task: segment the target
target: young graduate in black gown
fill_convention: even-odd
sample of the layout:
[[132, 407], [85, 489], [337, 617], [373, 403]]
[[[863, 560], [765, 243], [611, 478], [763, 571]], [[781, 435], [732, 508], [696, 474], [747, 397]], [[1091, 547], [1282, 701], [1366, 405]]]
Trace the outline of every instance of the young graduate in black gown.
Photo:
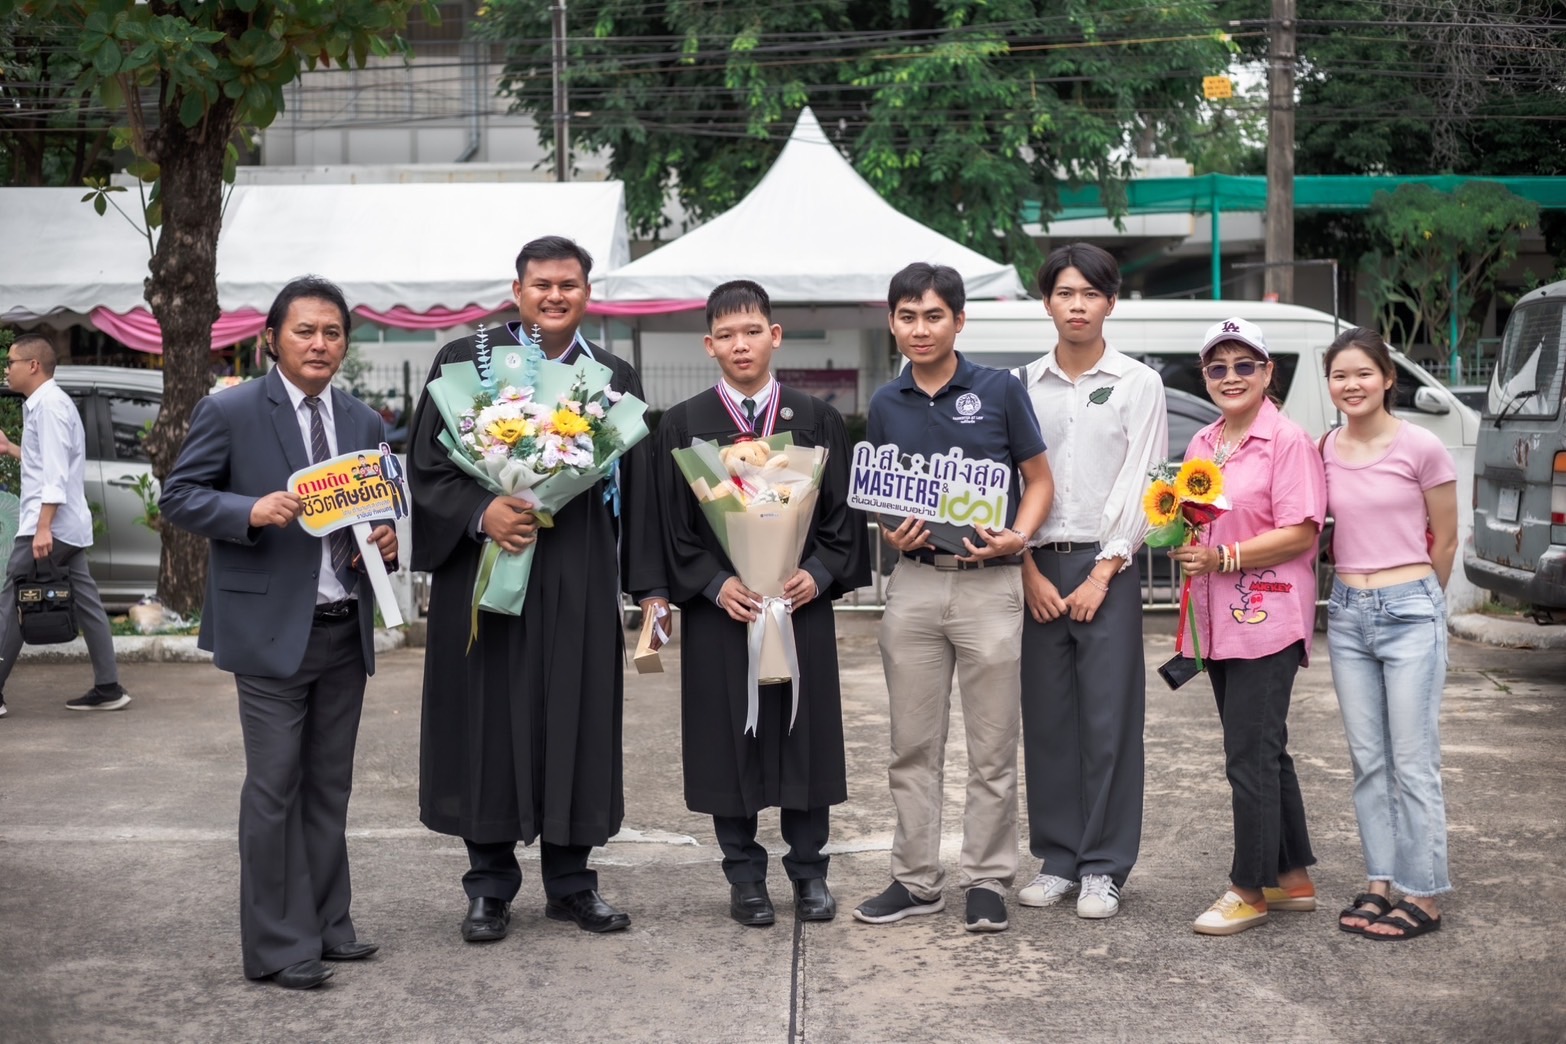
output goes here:
[[[681, 685], [684, 786], [688, 808], [712, 815], [731, 891], [730, 916], [743, 925], [773, 924], [775, 913], [766, 885], [767, 851], [755, 840], [760, 809], [780, 807], [781, 832], [790, 850], [781, 860], [794, 888], [797, 919], [831, 920], [837, 907], [826, 884], [829, 807], [847, 799], [833, 598], [870, 582], [866, 519], [847, 505], [850, 448], [841, 416], [826, 402], [777, 383], [771, 372], [771, 358], [783, 339], [763, 287], [743, 280], [722, 284], [708, 297], [706, 350], [722, 371], [717, 385], [667, 410], [659, 425], [660, 496], [670, 596], [682, 609]], [[790, 431], [797, 446], [825, 446], [829, 454], [811, 530], [798, 570], [785, 586], [801, 669], [798, 714], [791, 731], [792, 684], [761, 685], [758, 727], [746, 735], [749, 622], [756, 618], [759, 597], [739, 580], [671, 453], [697, 439], [727, 443]]]

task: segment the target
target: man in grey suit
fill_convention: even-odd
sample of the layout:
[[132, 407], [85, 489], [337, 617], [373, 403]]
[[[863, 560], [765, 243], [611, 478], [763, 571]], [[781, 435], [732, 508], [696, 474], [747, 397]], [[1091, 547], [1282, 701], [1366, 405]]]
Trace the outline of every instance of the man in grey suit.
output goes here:
[[[330, 384], [347, 351], [350, 316], [340, 289], [322, 278], [306, 275], [286, 285], [270, 308], [265, 333], [268, 353], [277, 364], [264, 378], [216, 393], [198, 403], [181, 454], [163, 486], [160, 508], [167, 521], [211, 540], [211, 551], [199, 646], [212, 652], [217, 667], [235, 674], [246, 761], [239, 822], [242, 949], [246, 976], [298, 990], [318, 986], [333, 974], [321, 961], [368, 958], [378, 946], [358, 940], [349, 912], [351, 894], [345, 830], [354, 751], [366, 679], [373, 670], [373, 608], [368, 578], [359, 568], [347, 529], [317, 538], [295, 524], [303, 505], [287, 481], [292, 472], [341, 453], [377, 447], [384, 438], [384, 422], [374, 410]], [[370, 538], [394, 570], [398, 543], [392, 526], [376, 525]]]

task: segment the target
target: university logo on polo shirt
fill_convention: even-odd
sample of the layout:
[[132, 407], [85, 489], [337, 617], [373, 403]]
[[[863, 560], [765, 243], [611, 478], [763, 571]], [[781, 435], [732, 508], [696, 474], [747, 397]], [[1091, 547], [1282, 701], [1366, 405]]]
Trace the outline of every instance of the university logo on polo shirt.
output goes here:
[[953, 419], [959, 423], [972, 424], [984, 419], [980, 411], [982, 407], [982, 401], [978, 395], [970, 391], [957, 397], [954, 404], [956, 412]]

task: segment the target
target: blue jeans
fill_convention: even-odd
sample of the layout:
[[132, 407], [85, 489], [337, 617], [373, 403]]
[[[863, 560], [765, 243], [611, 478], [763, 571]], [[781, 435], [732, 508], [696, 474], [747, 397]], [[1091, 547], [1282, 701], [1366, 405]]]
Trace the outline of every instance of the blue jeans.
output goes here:
[[1354, 775], [1353, 793], [1369, 881], [1388, 881], [1408, 895], [1427, 897], [1449, 892], [1446, 819], [1440, 773], [1439, 712], [1447, 661], [1446, 603], [1440, 586], [1433, 574], [1417, 581], [1374, 590], [1358, 590], [1336, 582], [1327, 608], [1331, 667], [1349, 745]]

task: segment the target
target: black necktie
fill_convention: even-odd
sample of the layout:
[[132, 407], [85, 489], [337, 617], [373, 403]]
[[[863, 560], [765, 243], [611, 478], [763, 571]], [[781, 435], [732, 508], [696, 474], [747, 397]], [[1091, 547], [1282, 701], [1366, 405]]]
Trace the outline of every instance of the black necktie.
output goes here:
[[755, 418], [756, 404], [753, 398], [744, 398], [741, 404], [745, 410], [747, 422], [751, 430], [755, 431]]
[[[332, 568], [345, 590], [351, 595], [355, 592], [355, 578], [351, 564], [354, 551], [354, 541], [347, 529], [337, 529], [326, 536], [329, 544]], [[320, 411], [321, 400], [315, 396], [308, 396], [303, 400], [310, 409], [311, 451], [312, 463], [319, 463], [330, 458], [331, 453]]]

